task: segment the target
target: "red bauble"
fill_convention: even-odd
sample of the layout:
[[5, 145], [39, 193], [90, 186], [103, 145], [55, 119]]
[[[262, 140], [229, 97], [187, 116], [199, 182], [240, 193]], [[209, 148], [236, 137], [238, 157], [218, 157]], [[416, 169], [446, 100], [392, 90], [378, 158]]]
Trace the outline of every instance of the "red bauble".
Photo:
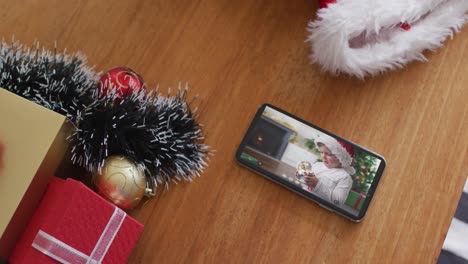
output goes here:
[[110, 70], [101, 76], [99, 86], [99, 95], [104, 96], [108, 94], [112, 90], [116, 90], [116, 94], [118, 98], [123, 98], [128, 96], [135, 92], [142, 90], [147, 90], [142, 77], [135, 72], [129, 68], [125, 67], [117, 67]]

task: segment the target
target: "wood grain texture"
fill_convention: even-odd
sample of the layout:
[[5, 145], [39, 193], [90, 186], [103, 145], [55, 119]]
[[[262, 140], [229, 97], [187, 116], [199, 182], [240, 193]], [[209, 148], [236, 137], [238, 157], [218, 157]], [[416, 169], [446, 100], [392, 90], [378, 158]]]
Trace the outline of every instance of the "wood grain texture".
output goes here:
[[[0, 12], [0, 32], [6, 40], [12, 36], [26, 44], [38, 40], [47, 47], [53, 47], [54, 41], [71, 52], [82, 51], [98, 71], [122, 65], [131, 67], [142, 75], [149, 84], [159, 83], [161, 91], [188, 81], [191, 96], [199, 95], [200, 121], [205, 124], [206, 142], [217, 151], [205, 173], [191, 184], [175, 184], [131, 213], [146, 227], [128, 263], [434, 263], [437, 258], [468, 172], [468, 50], [468, 29], [446, 42], [446, 46], [434, 53], [427, 53], [429, 63], [413, 63], [401, 70], [361, 81], [346, 77], [332, 77], [322, 73], [317, 66], [309, 64], [305, 25], [316, 13], [317, 4], [311, 0], [285, 1], [175, 0], [171, 1], [147, 0], [138, 1], [122, 0], [108, 1], [2, 0]], [[362, 223], [356, 224], [327, 211], [299, 196], [239, 166], [234, 159], [234, 153], [256, 110], [263, 102], [268, 102], [335, 133], [369, 148], [386, 157], [388, 166], [367, 216]]]

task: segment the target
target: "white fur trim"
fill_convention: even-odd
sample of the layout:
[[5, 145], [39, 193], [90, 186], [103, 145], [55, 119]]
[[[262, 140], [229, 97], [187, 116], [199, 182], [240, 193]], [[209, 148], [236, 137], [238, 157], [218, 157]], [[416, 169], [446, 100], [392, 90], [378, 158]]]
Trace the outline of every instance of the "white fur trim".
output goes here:
[[[345, 73], [362, 78], [368, 75], [374, 75], [385, 71], [403, 67], [407, 63], [414, 60], [427, 61], [422, 52], [427, 49], [432, 50], [442, 46], [444, 41], [448, 36], [452, 37], [454, 31], [458, 32], [468, 19], [467, 13], [468, 7], [468, 1], [463, 0], [339, 0], [334, 4], [330, 4], [325, 8], [319, 10], [317, 20], [309, 22], [308, 29], [310, 34], [307, 40], [312, 48], [311, 62], [320, 64], [324, 70], [334, 74]], [[361, 35], [364, 39], [364, 44], [358, 48], [352, 47], [349, 41]], [[405, 31], [399, 27], [399, 23], [407, 23], [411, 25], [411, 30]]]

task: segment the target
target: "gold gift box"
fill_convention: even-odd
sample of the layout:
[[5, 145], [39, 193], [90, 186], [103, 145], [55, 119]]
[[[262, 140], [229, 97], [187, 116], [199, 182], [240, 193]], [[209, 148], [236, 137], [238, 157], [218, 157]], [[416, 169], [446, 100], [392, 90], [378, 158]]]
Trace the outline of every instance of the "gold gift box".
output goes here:
[[27, 100], [0, 87], [0, 200], [2, 204], [0, 211], [0, 258], [7, 259], [38, 205], [47, 185], [53, 176], [64, 157], [67, 147], [66, 137], [71, 134], [71, 125], [66, 117]]

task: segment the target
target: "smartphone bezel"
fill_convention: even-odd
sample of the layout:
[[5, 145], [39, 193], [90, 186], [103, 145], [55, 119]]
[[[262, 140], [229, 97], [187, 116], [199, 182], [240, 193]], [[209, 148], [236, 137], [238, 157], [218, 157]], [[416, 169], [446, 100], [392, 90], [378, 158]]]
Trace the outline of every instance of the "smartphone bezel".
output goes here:
[[[320, 206], [339, 214], [355, 222], [359, 222], [363, 219], [367, 212], [383, 173], [386, 166], [386, 161], [384, 157], [362, 146], [341, 137], [331, 132], [319, 127], [277, 107], [267, 103], [262, 105], [261, 105], [251, 122], [236, 152], [236, 158], [239, 163], [248, 168], [300, 195], [319, 204]], [[248, 138], [255, 126], [255, 125], [261, 117], [266, 107], [268, 107], [285, 115], [309, 126], [321, 132], [353, 145], [357, 149], [377, 158], [381, 160], [380, 164], [362, 207], [358, 216], [354, 215], [336, 205], [301, 188], [278, 175], [276, 175], [258, 166], [255, 166], [247, 162], [240, 158], [243, 151], [247, 144]]]

